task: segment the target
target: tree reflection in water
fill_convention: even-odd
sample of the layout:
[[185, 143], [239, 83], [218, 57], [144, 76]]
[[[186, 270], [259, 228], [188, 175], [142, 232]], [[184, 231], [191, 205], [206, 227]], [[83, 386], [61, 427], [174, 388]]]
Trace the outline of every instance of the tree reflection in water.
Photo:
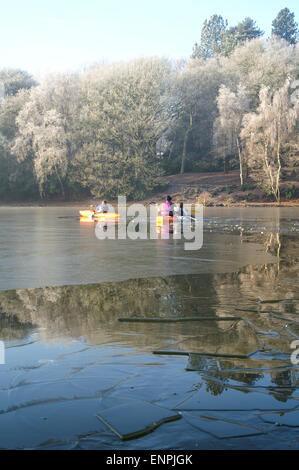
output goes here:
[[[18, 385], [11, 389], [9, 406], [16, 410], [26, 408], [28, 400], [33, 411], [41, 400], [61, 400], [63, 396], [83, 399], [88, 394], [89, 399], [99, 398], [98, 407], [108, 394], [111, 403], [123, 397], [148, 401], [168, 408], [180, 410], [187, 419], [191, 419], [188, 410], [213, 410], [213, 418], [227, 410], [229, 420], [234, 410], [247, 412], [238, 418], [241, 424], [260, 425], [257, 411], [292, 410], [298, 406], [299, 368], [290, 363], [290, 345], [295, 335], [299, 335], [299, 319], [297, 238], [273, 233], [241, 235], [243, 243], [254, 241], [277, 258], [277, 263], [262, 265], [249, 265], [232, 273], [182, 275], [139, 279], [110, 283], [0, 291], [0, 340], [4, 340], [7, 348], [16, 348], [17, 362], [9, 370], [9, 363], [0, 370], [0, 384], [11, 377]], [[42, 345], [54, 345], [59, 342], [60, 355], [52, 357], [55, 368], [42, 369], [43, 360], [36, 356], [36, 342]], [[158, 319], [215, 318], [210, 320], [167, 322], [118, 322], [123, 317], [137, 317], [141, 320]], [[185, 369], [181, 362], [174, 362], [173, 356], [152, 356], [154, 350], [186, 352]], [[79, 346], [74, 354], [69, 352], [74, 341]], [[187, 421], [180, 420], [180, 436]], [[237, 320], [225, 320], [234, 315]], [[215, 434], [219, 427], [215, 420]], [[162, 434], [167, 443], [168, 435]]]

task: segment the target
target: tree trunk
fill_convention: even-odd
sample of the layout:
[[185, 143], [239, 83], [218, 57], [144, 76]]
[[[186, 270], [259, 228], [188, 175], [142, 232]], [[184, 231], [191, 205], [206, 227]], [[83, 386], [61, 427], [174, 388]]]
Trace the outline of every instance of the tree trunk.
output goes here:
[[278, 142], [277, 153], [278, 167], [276, 181], [276, 196], [277, 202], [280, 202], [280, 178], [281, 168], [280, 151], [280, 141]]
[[186, 156], [186, 152], [188, 136], [190, 131], [190, 129], [188, 129], [185, 133], [184, 139], [183, 150], [181, 164], [180, 174], [184, 174], [185, 166]]
[[264, 159], [266, 168], [270, 181], [270, 182], [272, 193], [275, 197], [277, 200], [277, 195], [276, 190], [274, 184], [274, 180], [271, 167], [268, 161], [268, 142], [265, 142], [264, 145]]
[[60, 177], [59, 173], [56, 166], [55, 165], [55, 170], [57, 178], [59, 182], [62, 194], [63, 199], [65, 199], [65, 193], [61, 178]]
[[249, 173], [249, 168], [247, 163], [246, 162], [245, 169], [245, 181], [249, 180], [248, 179]]
[[184, 140], [182, 158], [181, 165], [180, 174], [184, 174], [185, 169], [185, 165], [187, 149], [187, 144], [189, 133], [191, 132], [192, 126], [192, 114], [190, 114], [189, 126], [190, 126], [186, 131], [184, 136]]
[[226, 154], [223, 158], [223, 169], [225, 174], [229, 173], [228, 172], [227, 167], [227, 158]]
[[243, 177], [243, 166], [241, 150], [240, 145], [239, 138], [237, 137], [236, 139], [238, 151], [239, 158], [240, 170], [240, 184], [242, 187], [244, 182]]

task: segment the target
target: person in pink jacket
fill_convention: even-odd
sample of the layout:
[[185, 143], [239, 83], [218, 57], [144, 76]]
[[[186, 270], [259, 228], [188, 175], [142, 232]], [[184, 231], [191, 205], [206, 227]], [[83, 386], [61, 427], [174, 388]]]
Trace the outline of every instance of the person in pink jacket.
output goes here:
[[171, 196], [168, 195], [167, 198], [166, 202], [165, 202], [162, 204], [161, 213], [162, 216], [173, 216], [173, 205]]

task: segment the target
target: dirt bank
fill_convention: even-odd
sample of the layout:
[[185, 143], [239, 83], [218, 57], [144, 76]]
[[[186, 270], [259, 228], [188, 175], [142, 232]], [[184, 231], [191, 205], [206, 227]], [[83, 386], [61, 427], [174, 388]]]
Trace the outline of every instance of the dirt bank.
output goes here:
[[159, 178], [159, 181], [165, 186], [165, 190], [154, 195], [151, 200], [149, 197], [146, 201], [152, 200], [156, 201], [165, 199], [167, 194], [171, 194], [174, 200], [181, 200], [185, 202], [198, 202], [208, 206], [239, 206], [243, 207], [248, 206], [299, 206], [299, 198], [287, 199], [284, 194], [286, 189], [290, 188], [294, 185], [296, 189], [295, 196], [299, 194], [299, 179], [295, 178], [289, 179], [281, 183], [281, 191], [282, 195], [280, 203], [274, 202], [271, 197], [267, 196], [263, 189], [259, 188], [253, 181], [249, 181], [242, 190], [240, 187], [239, 171], [232, 171], [227, 173], [220, 172], [210, 173], [187, 173], [183, 175], [173, 175]]
[[[160, 177], [158, 180], [164, 188], [163, 190], [155, 193], [141, 202], [148, 204], [152, 201], [159, 202], [164, 200], [168, 194], [172, 195], [174, 201], [183, 201], [186, 203], [201, 203], [207, 206], [239, 206], [243, 207], [250, 206], [266, 206], [288, 207], [299, 206], [299, 176], [291, 178], [282, 182], [281, 185], [282, 198], [280, 203], [274, 202], [271, 197], [266, 195], [264, 191], [253, 182], [248, 182], [241, 191], [240, 184], [239, 173], [237, 170], [226, 173], [221, 172], [207, 173], [189, 173]], [[86, 200], [76, 201], [41, 201], [4, 203], [0, 201], [0, 206], [35, 207], [73, 207], [88, 208], [96, 204], [98, 200], [91, 198]], [[294, 185], [296, 189], [295, 198], [291, 199], [287, 199], [285, 195], [285, 190], [290, 188]], [[110, 203], [117, 204], [117, 201], [110, 201]]]

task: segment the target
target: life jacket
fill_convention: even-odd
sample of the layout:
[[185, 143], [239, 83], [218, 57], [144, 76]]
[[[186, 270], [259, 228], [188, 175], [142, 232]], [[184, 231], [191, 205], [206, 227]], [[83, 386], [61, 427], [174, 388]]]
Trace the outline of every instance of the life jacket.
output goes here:
[[173, 215], [173, 210], [172, 205], [169, 201], [162, 203], [161, 214], [162, 215], [166, 216]]

